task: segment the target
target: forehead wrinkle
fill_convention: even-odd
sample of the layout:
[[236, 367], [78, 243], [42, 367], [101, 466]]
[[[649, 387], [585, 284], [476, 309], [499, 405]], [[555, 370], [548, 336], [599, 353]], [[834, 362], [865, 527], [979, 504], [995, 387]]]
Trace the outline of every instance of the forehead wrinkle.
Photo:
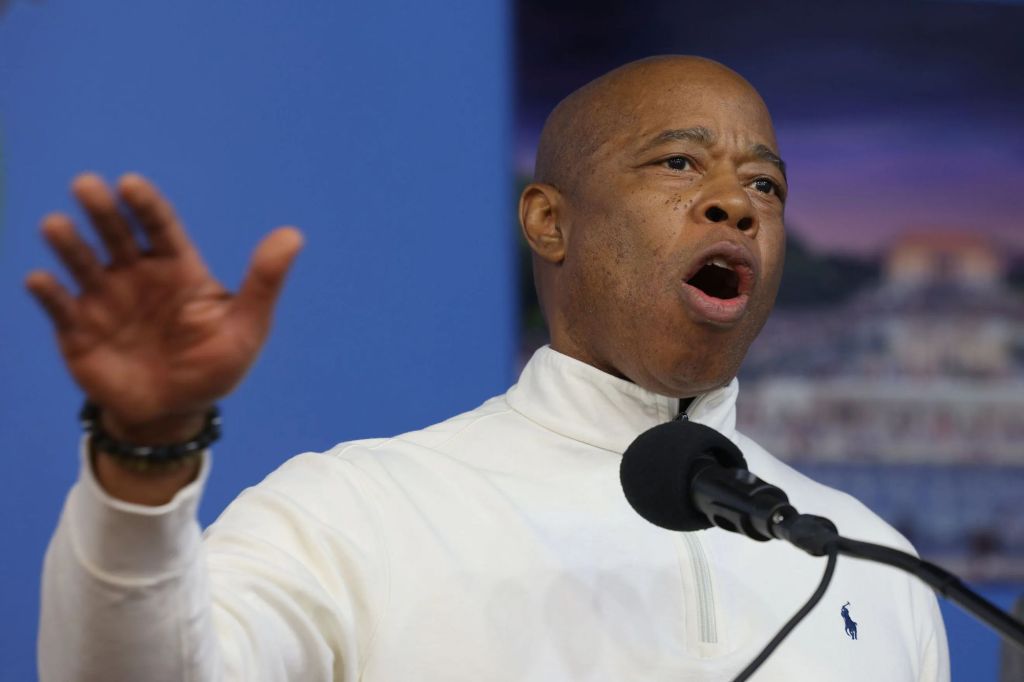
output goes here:
[[664, 131], [648, 143], [637, 139], [638, 128], [644, 129], [643, 121], [653, 114], [663, 113], [665, 105], [677, 111], [680, 97], [695, 98], [701, 102], [710, 97], [725, 97], [738, 100], [745, 106], [752, 95], [760, 109], [763, 103], [751, 85], [740, 76], [726, 67], [706, 59], [675, 55], [668, 55], [631, 62], [588, 83], [569, 95], [558, 104], [545, 121], [538, 144], [534, 176], [535, 182], [548, 183], [564, 193], [573, 194], [580, 188], [599, 159], [614, 151], [651, 147], [674, 140], [685, 140], [706, 148], [716, 144], [714, 131], [702, 126], [685, 127]]
[[641, 152], [646, 151], [668, 142], [677, 141], [686, 141], [695, 143], [705, 147], [709, 147], [713, 145], [715, 141], [715, 134], [708, 128], [701, 126], [694, 126], [692, 127], [677, 129], [671, 129], [663, 131], [657, 135], [641, 149]]

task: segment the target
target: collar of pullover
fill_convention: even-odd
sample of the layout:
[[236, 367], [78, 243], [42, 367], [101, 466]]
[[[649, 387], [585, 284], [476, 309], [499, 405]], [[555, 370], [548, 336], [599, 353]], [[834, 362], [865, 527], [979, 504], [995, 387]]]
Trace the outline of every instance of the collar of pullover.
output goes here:
[[[608, 374], [594, 367], [544, 346], [534, 354], [524, 369], [517, 383], [507, 393], [508, 404], [515, 410], [536, 423], [563, 436], [620, 454], [642, 432], [656, 425], [673, 419], [678, 413], [679, 399], [654, 393], [628, 381]], [[690, 419], [719, 430], [729, 437], [734, 437], [735, 423], [735, 403], [739, 384], [734, 378], [728, 386], [697, 396], [686, 411]]]

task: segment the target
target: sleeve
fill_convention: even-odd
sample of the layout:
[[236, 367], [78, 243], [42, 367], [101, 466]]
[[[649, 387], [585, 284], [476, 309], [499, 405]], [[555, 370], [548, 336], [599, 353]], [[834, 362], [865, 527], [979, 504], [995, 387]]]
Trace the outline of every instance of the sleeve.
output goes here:
[[922, 614], [919, 628], [919, 653], [920, 667], [919, 682], [950, 682], [951, 673], [947, 638], [941, 613], [935, 593], [921, 582], [912, 586], [915, 592], [915, 606], [917, 613]]
[[367, 500], [367, 488], [355, 466], [328, 454], [301, 454], [233, 502], [203, 538], [195, 514], [210, 465], [207, 454], [199, 477], [164, 507], [144, 507], [111, 499], [99, 486], [83, 453], [80, 478], [71, 491], [45, 559], [38, 653], [41, 680], [148, 680], [353, 680], [360, 675], [386, 598], [388, 573], [377, 514]]
[[168, 505], [150, 507], [125, 503], [107, 496], [93, 476], [83, 438], [79, 479], [71, 490], [44, 561], [38, 654], [40, 680], [210, 680], [219, 678], [220, 663], [211, 636], [210, 609], [196, 509], [211, 463], [207, 452], [197, 480], [182, 489]]

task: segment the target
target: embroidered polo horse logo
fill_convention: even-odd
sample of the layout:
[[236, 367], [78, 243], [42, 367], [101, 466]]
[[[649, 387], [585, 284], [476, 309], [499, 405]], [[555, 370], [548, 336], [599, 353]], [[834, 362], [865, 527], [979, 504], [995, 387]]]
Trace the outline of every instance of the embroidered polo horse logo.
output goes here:
[[851, 639], [856, 640], [857, 638], [857, 623], [851, 619], [848, 607], [851, 602], [846, 602], [842, 607], [840, 612], [845, 622], [845, 632]]

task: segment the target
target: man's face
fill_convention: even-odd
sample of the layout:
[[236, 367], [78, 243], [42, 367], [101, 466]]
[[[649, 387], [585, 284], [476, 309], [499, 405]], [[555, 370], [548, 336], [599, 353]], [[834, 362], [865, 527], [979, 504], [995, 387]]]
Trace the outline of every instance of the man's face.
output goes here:
[[575, 356], [660, 394], [687, 397], [724, 385], [732, 378], [774, 304], [782, 270], [784, 250], [783, 206], [788, 186], [775, 156], [777, 147], [768, 113], [759, 97], [746, 84], [715, 69], [674, 79], [669, 68], [619, 87], [621, 115], [565, 200], [561, 217], [568, 229], [566, 257], [561, 267], [559, 304], [565, 325], [562, 335]]

